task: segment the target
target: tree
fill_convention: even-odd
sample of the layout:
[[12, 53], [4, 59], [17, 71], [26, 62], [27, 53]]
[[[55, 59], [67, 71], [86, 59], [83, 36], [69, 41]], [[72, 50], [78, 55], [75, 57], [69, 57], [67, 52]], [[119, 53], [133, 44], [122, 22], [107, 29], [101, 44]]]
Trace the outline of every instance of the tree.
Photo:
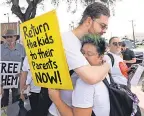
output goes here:
[[[11, 10], [13, 14], [14, 13], [21, 21], [22, 22], [24, 22], [35, 17], [36, 13], [37, 7], [39, 4], [43, 5], [43, 3], [41, 3], [45, 0], [26, 0], [28, 4], [28, 6], [23, 14], [22, 9], [24, 8], [21, 8], [19, 4], [19, 0], [6, 0], [6, 2], [4, 3], [8, 4], [12, 4]], [[68, 5], [68, 9], [70, 9], [71, 3], [74, 2], [75, 2], [76, 6], [76, 9], [72, 12], [75, 13], [77, 9], [77, 6], [78, 0], [64, 0], [62, 1], [66, 1]], [[80, 0], [81, 3], [86, 6], [96, 1], [94, 0]], [[117, 1], [115, 0], [99, 0], [102, 2], [108, 5], [108, 6], [113, 4], [113, 3]], [[61, 0], [51, 0], [51, 3], [56, 6], [58, 6], [60, 1]]]

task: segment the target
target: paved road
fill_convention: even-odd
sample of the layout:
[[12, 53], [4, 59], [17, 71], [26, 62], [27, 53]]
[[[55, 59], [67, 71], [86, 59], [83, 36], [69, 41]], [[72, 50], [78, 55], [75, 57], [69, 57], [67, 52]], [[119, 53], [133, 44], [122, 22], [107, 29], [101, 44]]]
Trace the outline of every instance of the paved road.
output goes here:
[[[138, 97], [140, 101], [139, 105], [141, 109], [142, 113], [142, 116], [144, 116], [144, 92], [141, 91], [141, 85], [139, 86], [132, 86], [131, 89], [132, 87], [132, 92], [134, 92]], [[15, 107], [12, 106], [9, 110], [8, 113], [9, 115], [7, 116], [13, 116], [12, 113], [16, 113], [14, 111], [18, 112], [19, 107], [17, 106], [19, 105], [15, 105]], [[28, 109], [30, 109], [30, 106], [28, 101], [25, 102], [25, 107]], [[5, 116], [6, 116], [6, 115], [5, 114]]]

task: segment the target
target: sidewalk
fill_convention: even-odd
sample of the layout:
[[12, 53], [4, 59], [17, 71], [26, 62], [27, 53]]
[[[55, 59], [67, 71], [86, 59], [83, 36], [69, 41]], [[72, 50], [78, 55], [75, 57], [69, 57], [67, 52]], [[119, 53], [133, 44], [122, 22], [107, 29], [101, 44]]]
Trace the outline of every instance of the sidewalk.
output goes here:
[[141, 91], [141, 86], [132, 86], [131, 88], [132, 92], [136, 94], [138, 97], [140, 101], [139, 105], [141, 109], [142, 113], [142, 116], [144, 116], [144, 92]]

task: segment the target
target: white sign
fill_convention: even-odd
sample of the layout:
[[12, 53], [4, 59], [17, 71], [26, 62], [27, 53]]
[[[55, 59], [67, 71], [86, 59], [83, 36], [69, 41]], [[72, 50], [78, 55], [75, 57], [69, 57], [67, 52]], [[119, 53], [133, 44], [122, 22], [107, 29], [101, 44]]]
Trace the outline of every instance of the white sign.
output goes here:
[[144, 67], [139, 65], [138, 66], [138, 67], [135, 72], [131, 80], [131, 85], [136, 86], [138, 83], [144, 70]]
[[4, 90], [5, 89], [12, 88], [18, 88], [19, 80], [18, 74], [20, 73], [21, 62], [6, 61], [0, 61], [0, 69], [1, 73], [0, 71], [1, 75], [0, 74], [1, 78], [0, 80], [3, 85]]

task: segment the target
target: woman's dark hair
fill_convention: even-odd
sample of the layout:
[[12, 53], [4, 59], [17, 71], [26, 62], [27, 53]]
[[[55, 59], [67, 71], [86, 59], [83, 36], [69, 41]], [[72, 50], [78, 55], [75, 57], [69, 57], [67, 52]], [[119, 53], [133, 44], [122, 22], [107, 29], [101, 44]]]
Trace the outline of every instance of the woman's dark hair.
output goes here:
[[95, 46], [97, 51], [99, 55], [103, 55], [105, 53], [106, 47], [106, 43], [104, 39], [103, 37], [102, 39], [102, 37], [90, 34], [91, 35], [87, 35], [83, 37], [82, 42], [82, 47], [86, 44], [88, 43], [94, 45]]
[[126, 44], [123, 40], [122, 45], [122, 47], [126, 47]]

